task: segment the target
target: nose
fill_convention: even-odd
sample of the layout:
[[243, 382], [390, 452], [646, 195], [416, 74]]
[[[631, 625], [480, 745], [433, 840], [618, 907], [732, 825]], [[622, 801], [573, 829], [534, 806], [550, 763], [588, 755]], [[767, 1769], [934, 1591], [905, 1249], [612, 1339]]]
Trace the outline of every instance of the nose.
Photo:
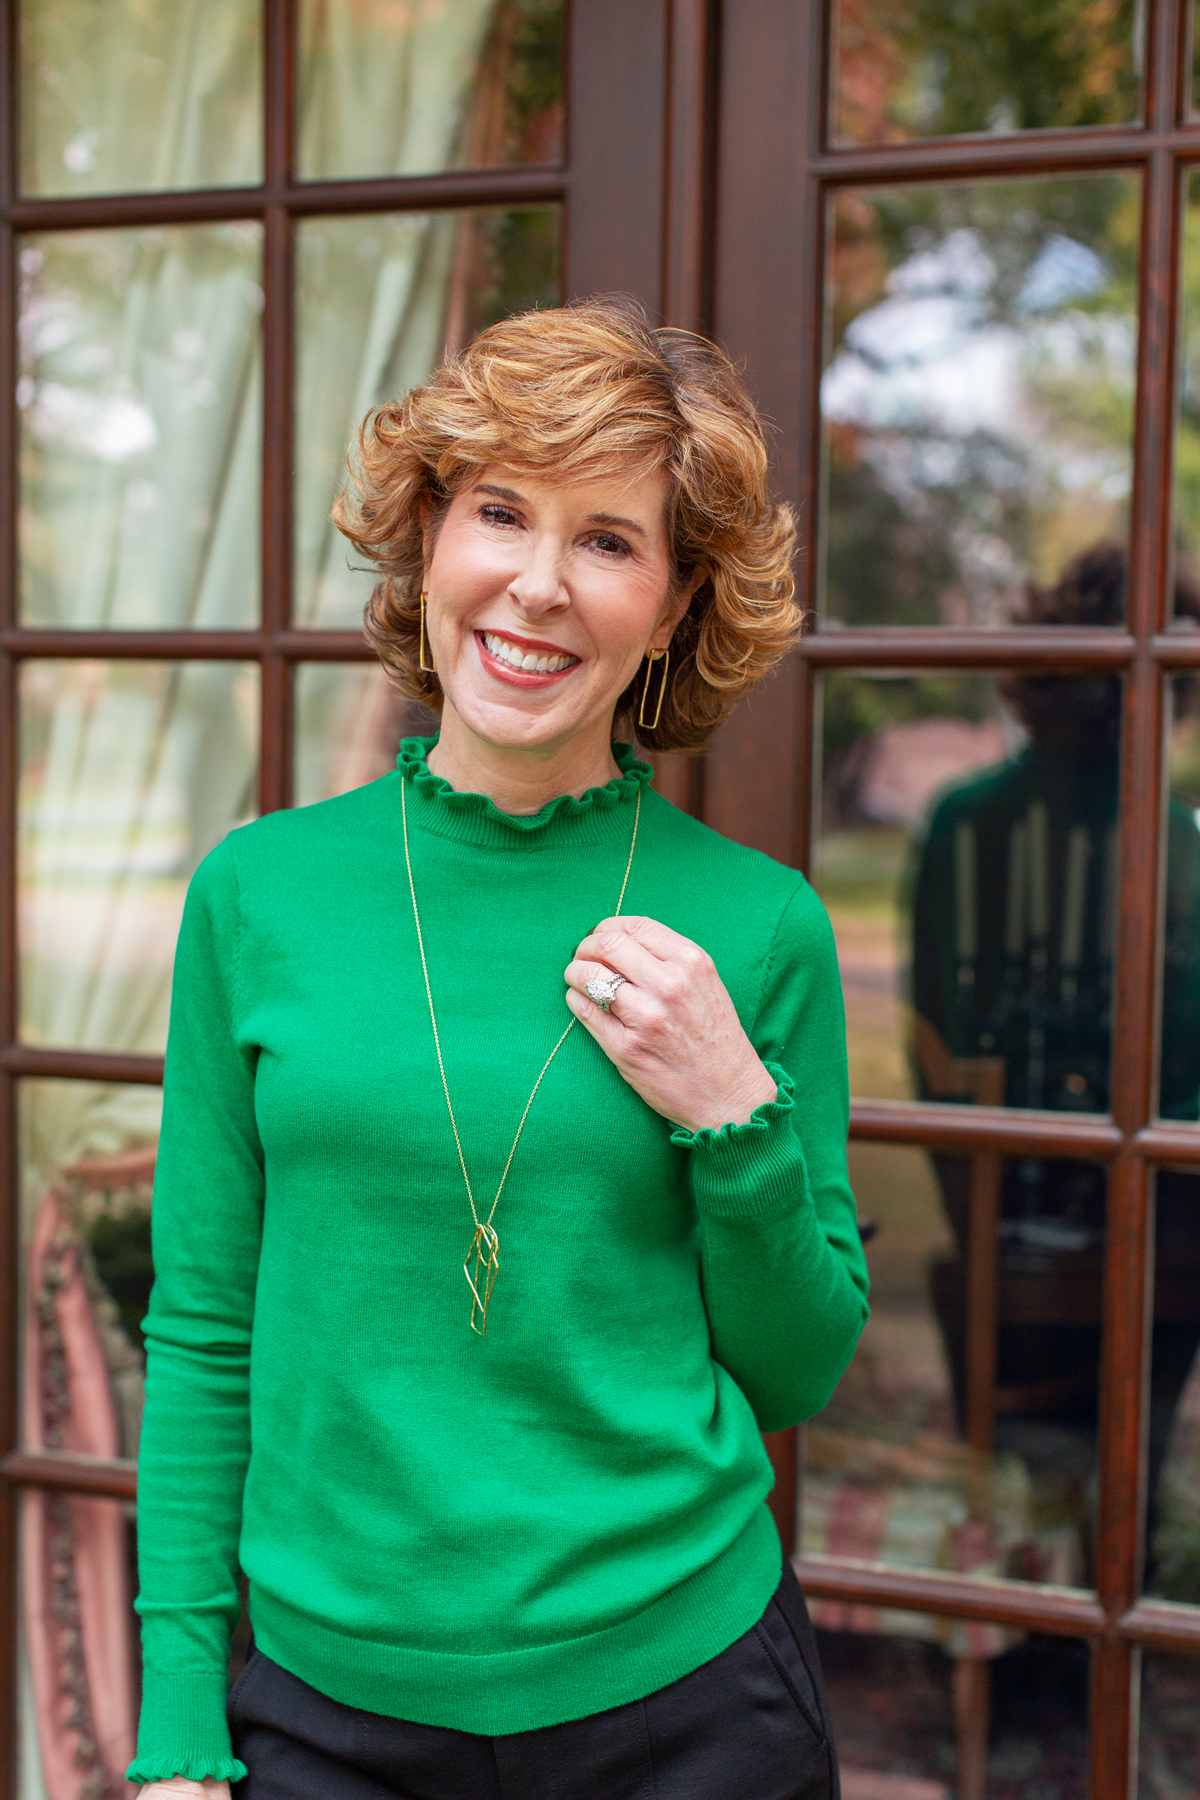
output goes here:
[[521, 614], [532, 621], [569, 606], [569, 595], [563, 579], [561, 546], [551, 534], [538, 534], [530, 546], [526, 561], [509, 584], [508, 593]]

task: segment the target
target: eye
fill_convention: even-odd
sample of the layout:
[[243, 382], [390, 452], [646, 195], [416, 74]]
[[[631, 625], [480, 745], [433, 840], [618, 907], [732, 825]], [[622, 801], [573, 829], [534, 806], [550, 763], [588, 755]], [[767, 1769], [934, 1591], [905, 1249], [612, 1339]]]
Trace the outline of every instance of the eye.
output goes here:
[[496, 503], [486, 503], [479, 508], [479, 518], [489, 523], [504, 527], [514, 526], [519, 522], [516, 512], [510, 507]]
[[586, 542], [606, 555], [620, 558], [628, 556], [632, 551], [628, 541], [613, 532], [600, 532], [592, 535]]

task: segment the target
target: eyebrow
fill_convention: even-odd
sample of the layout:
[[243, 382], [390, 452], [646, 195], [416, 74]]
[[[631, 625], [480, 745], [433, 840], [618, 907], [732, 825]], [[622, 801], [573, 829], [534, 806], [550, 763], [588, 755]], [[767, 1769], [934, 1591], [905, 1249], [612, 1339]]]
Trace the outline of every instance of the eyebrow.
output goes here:
[[[647, 534], [645, 528], [635, 520], [619, 515], [602, 512], [588, 514], [586, 522], [590, 524], [624, 529], [645, 538]], [[518, 491], [507, 487], [488, 483], [479, 483], [471, 491], [475, 493], [488, 494], [518, 505], [529, 505], [528, 500]]]

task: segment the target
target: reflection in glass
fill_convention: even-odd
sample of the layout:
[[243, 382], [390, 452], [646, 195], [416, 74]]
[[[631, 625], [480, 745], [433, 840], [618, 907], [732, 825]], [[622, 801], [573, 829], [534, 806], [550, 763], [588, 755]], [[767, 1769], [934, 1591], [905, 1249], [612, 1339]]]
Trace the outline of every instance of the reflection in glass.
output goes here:
[[399, 741], [406, 736], [437, 731], [436, 717], [414, 702], [408, 701], [388, 682], [378, 664], [309, 664], [298, 667], [295, 679], [295, 743], [294, 804], [307, 805], [327, 799], [385, 775], [394, 768]]
[[[1061, 1639], [1030, 1637], [982, 1664], [970, 1648], [972, 1638], [996, 1628], [940, 1621], [914, 1614], [818, 1602], [810, 1608], [815, 1617], [836, 1609], [844, 1620], [816, 1631], [841, 1763], [843, 1800], [959, 1800], [967, 1794], [994, 1800], [1087, 1800], [1087, 1731], [1088, 1661], [1086, 1646]], [[991, 1677], [986, 1686], [977, 1679], [981, 1666]]]
[[[1116, 825], [1120, 683], [1118, 677], [1045, 675], [881, 677], [837, 674], [824, 680], [820, 828], [814, 853], [814, 879], [831, 915], [842, 965], [852, 1092], [875, 1097], [948, 1099], [1087, 1112], [1106, 1111], [1116, 898]], [[1200, 1111], [1200, 836], [1191, 807], [1175, 797], [1168, 810], [1168, 883], [1160, 1111], [1173, 1119], [1195, 1119]], [[1115, 574], [1116, 557], [1104, 551], [1075, 565], [1057, 595]]]
[[106, 0], [102, 7], [86, 0], [20, 0], [21, 186], [26, 195], [73, 195], [250, 184], [261, 180], [261, 8], [259, 0]]
[[[1183, 214], [1180, 309], [1180, 391], [1174, 463], [1177, 556], [1189, 594], [1200, 587], [1200, 174], [1194, 171], [1187, 178]], [[1199, 608], [1181, 607], [1177, 596], [1176, 613], [1189, 613], [1193, 620]], [[1198, 53], [1200, 57], [1200, 35], [1194, 28]]]
[[831, 135], [843, 142], [880, 143], [969, 132], [1009, 132], [1132, 122], [1138, 115], [1145, 34], [1146, 8], [1129, 0], [966, 0], [966, 4], [947, 5], [944, 0], [835, 0]]
[[[162, 1110], [162, 1091], [155, 1087], [38, 1078], [22, 1082], [19, 1092], [21, 1186], [22, 1390], [22, 1444], [27, 1448], [62, 1448], [136, 1460], [141, 1426], [144, 1368], [142, 1327], [152, 1283], [150, 1236], [151, 1185]], [[64, 1366], [73, 1371], [76, 1385], [94, 1399], [77, 1408], [55, 1374]], [[52, 1300], [63, 1316], [48, 1339], [48, 1306]], [[102, 1392], [109, 1403], [100, 1408], [93, 1397]]]
[[140, 1639], [132, 1602], [136, 1589], [136, 1554], [132, 1507], [120, 1501], [25, 1489], [19, 1499], [20, 1555], [17, 1752], [20, 1800], [53, 1800], [129, 1793], [123, 1774], [133, 1752], [140, 1699]]
[[1200, 1660], [1144, 1650], [1142, 1664], [1137, 1800], [1196, 1800], [1200, 1793]]
[[187, 882], [199, 859], [254, 809], [258, 724], [258, 675], [255, 667], [233, 663], [32, 661], [22, 665], [18, 850], [20, 946], [20, 1028], [26, 1042], [154, 1053], [164, 1048], [175, 941]]
[[369, 409], [423, 381], [442, 357], [464, 346], [481, 328], [514, 311], [558, 304], [558, 208], [316, 218], [300, 224], [297, 243], [298, 355], [296, 466], [295, 614], [298, 624], [327, 627], [358, 624], [374, 578], [352, 564], [353, 553], [329, 521], [329, 509], [344, 476], [344, 455]]
[[456, 167], [484, 167], [521, 162], [554, 163], [561, 160], [563, 124], [563, 3], [549, 0], [422, 0], [398, 8], [392, 0], [300, 0], [299, 165], [303, 177], [326, 178], [421, 174]]
[[22, 623], [58, 627], [214, 627], [252, 625], [258, 618], [261, 400], [260, 339], [260, 229], [252, 223], [67, 233], [26, 238], [21, 253], [21, 495], [20, 526]]
[[1149, 1432], [1148, 1437], [1149, 1495], [1146, 1536], [1147, 1554], [1145, 1585], [1149, 1592], [1164, 1599], [1200, 1604], [1200, 1175], [1189, 1170], [1161, 1170], [1156, 1177], [1155, 1312], [1152, 1346]]
[[1033, 617], [1027, 587], [1054, 585], [1073, 557], [1102, 539], [1126, 543], [1136, 351], [1136, 273], [1141, 190], [1132, 174], [1099, 175], [842, 190], [830, 201], [829, 347], [822, 385], [824, 500], [819, 568], [822, 612], [829, 621], [847, 624], [1005, 624]]
[[[1104, 1171], [1094, 1165], [1038, 1161], [1040, 1214], [1015, 1215], [1008, 1203], [1014, 1177], [1029, 1169], [988, 1156], [951, 1158], [899, 1147], [855, 1145], [850, 1158], [872, 1282], [872, 1313], [857, 1352], [828, 1407], [806, 1430], [801, 1537], [804, 1550], [925, 1568], [1078, 1586], [1091, 1582], [1091, 1484], [1095, 1461], [1105, 1197]], [[1011, 1638], [989, 1626], [980, 1656], [996, 1655]]]
[[[162, 1102], [160, 1089], [53, 1080], [23, 1081], [19, 1092], [21, 1442], [26, 1447], [133, 1460], [137, 1457], [144, 1389], [142, 1325], [152, 1281], [150, 1242], [151, 1187]], [[121, 1503], [26, 1491], [20, 1499], [22, 1532], [20, 1679], [22, 1796], [119, 1792], [137, 1720], [139, 1637], [131, 1609], [136, 1583], [131, 1510]], [[67, 1726], [60, 1696], [70, 1695], [73, 1725]]]
[[[858, 1349], [828, 1408], [805, 1428], [799, 1539], [803, 1551], [971, 1575], [1077, 1586], [1091, 1584], [1105, 1193], [1102, 1169], [1059, 1161], [1004, 1165], [997, 1156], [931, 1157], [921, 1150], [862, 1143], [850, 1145], [850, 1168], [870, 1270], [872, 1312]], [[1024, 1741], [1028, 1776], [1051, 1774], [1069, 1743], [1083, 1753], [1082, 1702], [1050, 1706], [1043, 1723], [1021, 1722], [1014, 1700], [1045, 1659], [1045, 1649], [1006, 1628], [819, 1600], [811, 1604], [814, 1624], [831, 1634], [827, 1666], [833, 1695], [844, 1687], [844, 1758], [868, 1769], [950, 1783], [946, 1793], [983, 1793], [966, 1778], [990, 1756], [993, 1776], [1016, 1775], [1017, 1741]], [[1039, 1213], [1013, 1214], [1010, 1195], [1036, 1169]], [[915, 1683], [913, 1716], [895, 1698], [907, 1679]]]

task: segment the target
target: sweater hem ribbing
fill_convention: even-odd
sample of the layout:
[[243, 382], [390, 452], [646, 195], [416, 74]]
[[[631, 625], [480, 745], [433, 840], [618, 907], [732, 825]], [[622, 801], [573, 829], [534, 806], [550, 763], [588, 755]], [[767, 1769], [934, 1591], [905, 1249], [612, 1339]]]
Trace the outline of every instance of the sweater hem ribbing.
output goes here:
[[670, 1590], [641, 1613], [610, 1628], [549, 1644], [487, 1654], [432, 1651], [353, 1637], [322, 1625], [282, 1600], [250, 1586], [250, 1608], [256, 1643], [266, 1656], [325, 1695], [347, 1705], [420, 1724], [497, 1737], [557, 1725], [641, 1699], [688, 1674], [729, 1647], [760, 1619], [781, 1577], [781, 1552], [776, 1528], [766, 1505], [760, 1505], [741, 1534], [714, 1562]]

